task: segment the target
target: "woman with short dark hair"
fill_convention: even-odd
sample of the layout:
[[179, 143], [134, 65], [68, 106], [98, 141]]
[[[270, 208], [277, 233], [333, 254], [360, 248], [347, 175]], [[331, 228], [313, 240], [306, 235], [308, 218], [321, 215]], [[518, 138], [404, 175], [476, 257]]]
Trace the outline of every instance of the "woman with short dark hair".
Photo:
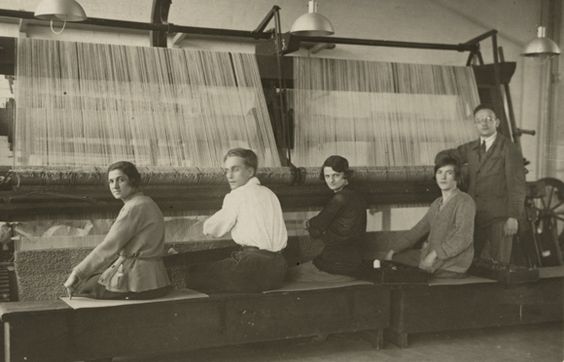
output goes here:
[[320, 177], [333, 192], [332, 196], [320, 213], [306, 222], [306, 227], [309, 232], [312, 243], [322, 242], [322, 251], [314, 257], [313, 264], [319, 269], [328, 273], [355, 276], [359, 275], [361, 262], [360, 245], [366, 232], [367, 219], [366, 214], [366, 203], [361, 194], [350, 188], [349, 181], [352, 174], [347, 159], [341, 156], [333, 155], [326, 159], [321, 168]]
[[[418, 267], [432, 274], [436, 277], [448, 277], [453, 278], [464, 277], [472, 262], [474, 253], [473, 242], [475, 203], [471, 197], [457, 188], [461, 178], [459, 162], [450, 156], [438, 159], [435, 168], [435, 180], [443, 195], [434, 201], [425, 215], [411, 230], [400, 233], [392, 244], [386, 258], [405, 264]], [[413, 249], [414, 245], [426, 235], [426, 240], [421, 249]]]
[[64, 285], [71, 293], [76, 292], [77, 295], [100, 299], [153, 299], [164, 295], [171, 289], [169, 278], [162, 259], [165, 254], [164, 243], [164, 218], [159, 208], [151, 198], [144, 196], [140, 189], [141, 177], [135, 165], [126, 161], [120, 161], [109, 166], [107, 175], [110, 190], [115, 198], [122, 200], [124, 204], [117, 218], [104, 239], [85, 259], [74, 268]]

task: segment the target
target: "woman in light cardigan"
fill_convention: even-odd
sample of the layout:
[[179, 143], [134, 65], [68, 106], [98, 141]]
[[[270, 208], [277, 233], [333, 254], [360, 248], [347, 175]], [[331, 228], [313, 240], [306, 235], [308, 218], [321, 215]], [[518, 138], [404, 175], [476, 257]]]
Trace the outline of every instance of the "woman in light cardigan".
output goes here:
[[133, 163], [121, 161], [108, 166], [108, 184], [114, 198], [122, 200], [124, 204], [117, 218], [104, 239], [85, 259], [74, 268], [64, 285], [70, 293], [76, 292], [77, 295], [100, 299], [150, 299], [163, 296], [172, 288], [162, 258], [165, 254], [164, 241], [164, 218], [159, 208], [152, 199], [144, 195], [140, 190], [140, 175]]
[[[457, 160], [447, 157], [438, 161], [435, 167], [435, 179], [443, 195], [433, 202], [425, 215], [411, 230], [401, 233], [392, 245], [385, 259], [391, 259], [398, 262], [418, 267], [432, 274], [436, 277], [464, 277], [467, 270], [470, 266], [474, 257], [473, 239], [475, 208], [475, 204], [471, 196], [457, 189], [460, 178], [460, 168]], [[410, 249], [428, 233], [427, 239], [420, 250]]]

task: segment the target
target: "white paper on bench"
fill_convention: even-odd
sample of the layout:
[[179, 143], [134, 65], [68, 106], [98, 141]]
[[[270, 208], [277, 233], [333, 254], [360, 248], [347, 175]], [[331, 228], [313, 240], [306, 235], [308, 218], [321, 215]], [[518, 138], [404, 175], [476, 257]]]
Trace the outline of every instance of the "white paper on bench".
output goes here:
[[182, 289], [180, 290], [173, 290], [166, 296], [161, 298], [146, 300], [108, 300], [94, 299], [83, 297], [74, 297], [70, 301], [68, 297], [61, 297], [60, 299], [62, 300], [74, 309], [108, 307], [135, 304], [150, 303], [189, 299], [206, 298], [210, 297], [208, 295], [191, 289]]
[[311, 261], [298, 266], [289, 268], [289, 280], [280, 288], [263, 292], [265, 294], [270, 293], [290, 291], [336, 288], [358, 285], [369, 285], [374, 284], [369, 282], [360, 280], [344, 275], [338, 275], [327, 273], [316, 268]]
[[539, 269], [539, 276], [541, 279], [550, 278], [557, 278], [564, 277], [564, 265], [559, 265], [561, 266], [541, 267]]
[[326, 289], [346, 287], [350, 286], [367, 285], [373, 285], [373, 283], [367, 281], [357, 280], [345, 282], [302, 282], [298, 281], [294, 282], [286, 282], [280, 289], [269, 290], [262, 293], [266, 294], [280, 292], [298, 291], [307, 290], [313, 290]]
[[464, 278], [434, 278], [429, 281], [429, 286], [435, 286], [462, 285], [470, 284], [493, 283], [497, 283], [496, 280], [480, 277], [474, 276], [468, 276]]

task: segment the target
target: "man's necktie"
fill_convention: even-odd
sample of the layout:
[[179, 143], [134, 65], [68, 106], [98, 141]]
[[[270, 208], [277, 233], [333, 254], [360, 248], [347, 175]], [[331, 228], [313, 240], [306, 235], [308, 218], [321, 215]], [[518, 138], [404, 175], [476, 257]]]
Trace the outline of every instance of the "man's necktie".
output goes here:
[[480, 159], [481, 161], [484, 157], [486, 153], [486, 144], [485, 140], [483, 140], [480, 146]]

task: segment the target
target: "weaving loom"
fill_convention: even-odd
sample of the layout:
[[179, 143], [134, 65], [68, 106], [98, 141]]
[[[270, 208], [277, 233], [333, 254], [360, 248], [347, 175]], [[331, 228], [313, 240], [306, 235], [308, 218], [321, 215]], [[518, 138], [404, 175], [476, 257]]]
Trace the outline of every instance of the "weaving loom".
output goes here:
[[[202, 236], [200, 223], [221, 205], [222, 198], [228, 190], [220, 167], [225, 150], [234, 147], [247, 147], [255, 150], [259, 157], [258, 179], [277, 193], [283, 206], [290, 235], [300, 235], [304, 212], [319, 209], [329, 192], [318, 178], [318, 167], [329, 154], [340, 154], [348, 158], [355, 171], [354, 181], [367, 196], [371, 206], [429, 203], [437, 195], [432, 178], [432, 161], [437, 151], [474, 138], [471, 113], [484, 89], [475, 83], [492, 68], [442, 66], [294, 57], [282, 57], [288, 88], [284, 91], [293, 114], [293, 120], [281, 119], [277, 112], [277, 91], [272, 91], [272, 57], [260, 55], [48, 41], [21, 38], [17, 43], [16, 106], [14, 153], [15, 165], [4, 172], [0, 220], [20, 222], [15, 229], [19, 239], [18, 251], [57, 248], [92, 248], [102, 239], [119, 207], [106, 188], [105, 167], [114, 160], [127, 159], [137, 164], [143, 177], [144, 191], [158, 203], [167, 218], [167, 242], [190, 251], [227, 245]], [[54, 268], [64, 277], [76, 258], [62, 257]], [[20, 284], [23, 299], [39, 296]], [[515, 64], [506, 64], [504, 76], [509, 78]], [[40, 299], [49, 297], [39, 292]]]

